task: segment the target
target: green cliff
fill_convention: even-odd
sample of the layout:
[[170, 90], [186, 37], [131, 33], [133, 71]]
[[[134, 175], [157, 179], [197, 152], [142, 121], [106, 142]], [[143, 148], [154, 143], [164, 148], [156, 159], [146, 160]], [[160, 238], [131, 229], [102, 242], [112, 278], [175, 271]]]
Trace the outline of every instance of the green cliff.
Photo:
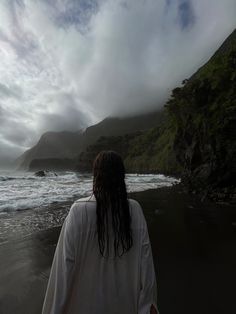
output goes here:
[[166, 106], [172, 125], [175, 125], [176, 131], [173, 147], [178, 161], [184, 169], [183, 174], [183, 179], [187, 184], [190, 190], [200, 191], [205, 196], [209, 196], [214, 199], [235, 199], [236, 134], [236, 31], [234, 31], [209, 61], [209, 62], [193, 75], [182, 88], [176, 88]]
[[89, 146], [86, 151], [80, 154], [77, 163], [77, 170], [81, 171], [83, 170], [92, 171], [92, 163], [97, 153], [103, 150], [114, 150], [120, 154], [123, 158], [127, 172], [134, 173], [160, 173], [168, 175], [173, 175], [180, 176], [183, 170], [180, 164], [177, 162], [173, 146], [175, 131], [173, 127], [165, 120], [157, 126], [148, 130], [124, 135], [120, 136], [100, 137], [98, 141], [94, 144]]
[[111, 137], [104, 137], [89, 147], [80, 157], [77, 164], [77, 169], [86, 169], [91, 170], [91, 163], [96, 154], [103, 149], [112, 149], [117, 151], [123, 156], [127, 171], [132, 172], [155, 172], [171, 175], [179, 175], [190, 191], [200, 192], [203, 198], [207, 196], [215, 200], [230, 200], [235, 201], [235, 189], [236, 121], [236, 32], [235, 30], [206, 64], [201, 68], [188, 80], [183, 80], [183, 86], [174, 89], [170, 98], [164, 107], [164, 118], [158, 126], [131, 136]]

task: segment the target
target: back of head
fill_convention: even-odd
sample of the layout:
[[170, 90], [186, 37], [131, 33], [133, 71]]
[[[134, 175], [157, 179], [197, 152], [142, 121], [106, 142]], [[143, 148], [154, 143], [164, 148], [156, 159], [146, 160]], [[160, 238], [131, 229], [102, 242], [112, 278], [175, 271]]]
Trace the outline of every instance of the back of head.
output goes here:
[[[98, 242], [101, 255], [103, 255], [105, 248], [105, 243], [107, 246], [108, 256], [109, 254], [109, 245], [108, 222], [108, 211], [111, 211], [112, 222], [112, 226], [114, 237], [114, 246], [115, 256], [121, 256], [130, 249], [133, 243], [131, 227], [131, 219], [125, 181], [125, 168], [121, 156], [113, 151], [101, 151], [94, 160], [93, 167], [93, 192], [97, 202], [96, 215], [97, 213], [97, 226]], [[121, 254], [118, 253], [121, 246]]]

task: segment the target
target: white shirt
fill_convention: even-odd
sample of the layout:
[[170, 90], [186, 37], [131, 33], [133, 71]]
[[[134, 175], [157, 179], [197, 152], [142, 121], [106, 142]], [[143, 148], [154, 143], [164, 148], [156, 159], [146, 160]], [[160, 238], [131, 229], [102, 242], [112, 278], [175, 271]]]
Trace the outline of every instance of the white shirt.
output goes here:
[[135, 200], [129, 199], [131, 218], [132, 219], [131, 226], [133, 234], [133, 245], [129, 251], [123, 254], [121, 258], [117, 257], [114, 259], [113, 241], [108, 241], [111, 242], [108, 260], [101, 256], [99, 249], [97, 238], [94, 238], [96, 230], [96, 200], [94, 196], [80, 199], [72, 205], [62, 227], [54, 257], [44, 302], [42, 314], [150, 314], [150, 307], [153, 304], [157, 310], [157, 290], [156, 279], [151, 246], [146, 221], [140, 204]]

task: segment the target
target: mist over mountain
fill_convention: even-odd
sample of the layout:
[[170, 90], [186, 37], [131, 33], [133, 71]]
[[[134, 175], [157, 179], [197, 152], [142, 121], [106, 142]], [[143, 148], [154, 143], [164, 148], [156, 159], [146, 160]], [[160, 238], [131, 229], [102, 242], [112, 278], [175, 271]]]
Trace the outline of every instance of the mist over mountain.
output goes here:
[[126, 170], [130, 172], [161, 173], [169, 175], [179, 175], [190, 191], [195, 191], [202, 193], [202, 197], [209, 197], [214, 200], [229, 201], [235, 202], [236, 196], [235, 176], [236, 172], [236, 96], [236, 30], [234, 30], [208, 62], [188, 79], [183, 82], [183, 86], [174, 89], [170, 98], [164, 107], [164, 118], [161, 124], [134, 136], [106, 137], [101, 138], [85, 152], [80, 154], [77, 165], [78, 170], [91, 169], [93, 159], [100, 150], [107, 149], [115, 149], [121, 154], [125, 161]]
[[68, 0], [64, 1], [56, 0], [29, 1], [23, 0], [1, 0], [0, 6], [0, 160], [9, 160], [15, 158], [36, 144], [41, 135], [46, 132], [78, 131], [109, 117], [124, 117], [159, 110], [168, 99], [174, 87], [180, 85], [182, 80], [190, 76], [205, 63], [221, 43], [236, 26], [235, 16], [236, 8], [236, 0], [196, 0], [178, 0], [174, 1], [164, 0], [130, 1], [96, 0], [80, 1]]
[[65, 131], [62, 132], [47, 132], [42, 135], [39, 140], [37, 144], [30, 149], [23, 153], [15, 162], [18, 169], [28, 169], [30, 162], [34, 159], [59, 158], [59, 159], [66, 158], [71, 158], [75, 157], [78, 153], [78, 147], [84, 148], [82, 145], [82, 131], [73, 132]]
[[47, 132], [43, 134], [37, 144], [33, 147], [25, 152], [16, 161], [17, 169], [28, 169], [32, 160], [40, 160], [44, 159], [45, 163], [43, 165], [42, 161], [38, 162], [36, 167], [35, 161], [32, 168], [34, 169], [39, 167], [52, 168], [51, 162], [48, 159], [55, 158], [59, 159], [70, 158], [74, 158], [79, 155], [80, 152], [85, 151], [87, 147], [95, 142], [100, 136], [116, 136], [139, 131], [145, 130], [160, 123], [164, 119], [163, 110], [159, 110], [159, 111], [146, 114], [129, 117], [113, 117], [107, 118], [96, 124], [76, 132]]

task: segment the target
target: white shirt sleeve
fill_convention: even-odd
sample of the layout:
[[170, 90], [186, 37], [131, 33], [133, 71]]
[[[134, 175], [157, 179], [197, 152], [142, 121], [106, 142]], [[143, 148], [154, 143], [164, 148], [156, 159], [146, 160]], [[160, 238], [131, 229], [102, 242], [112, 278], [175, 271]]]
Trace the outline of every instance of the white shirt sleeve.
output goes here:
[[159, 312], [157, 306], [157, 287], [155, 271], [153, 260], [152, 250], [147, 226], [145, 218], [143, 216], [144, 220], [144, 225], [142, 237], [141, 260], [140, 280], [141, 286], [140, 285], [139, 304], [139, 309], [138, 314], [150, 314], [150, 310], [152, 305], [152, 303], [155, 308], [158, 314]]
[[49, 279], [44, 301], [42, 312], [42, 314], [62, 314], [64, 311], [68, 297], [70, 287], [72, 280], [75, 261], [75, 240], [74, 242], [75, 233], [73, 221], [73, 204], [68, 215], [65, 220], [62, 227], [57, 245], [55, 252]]

